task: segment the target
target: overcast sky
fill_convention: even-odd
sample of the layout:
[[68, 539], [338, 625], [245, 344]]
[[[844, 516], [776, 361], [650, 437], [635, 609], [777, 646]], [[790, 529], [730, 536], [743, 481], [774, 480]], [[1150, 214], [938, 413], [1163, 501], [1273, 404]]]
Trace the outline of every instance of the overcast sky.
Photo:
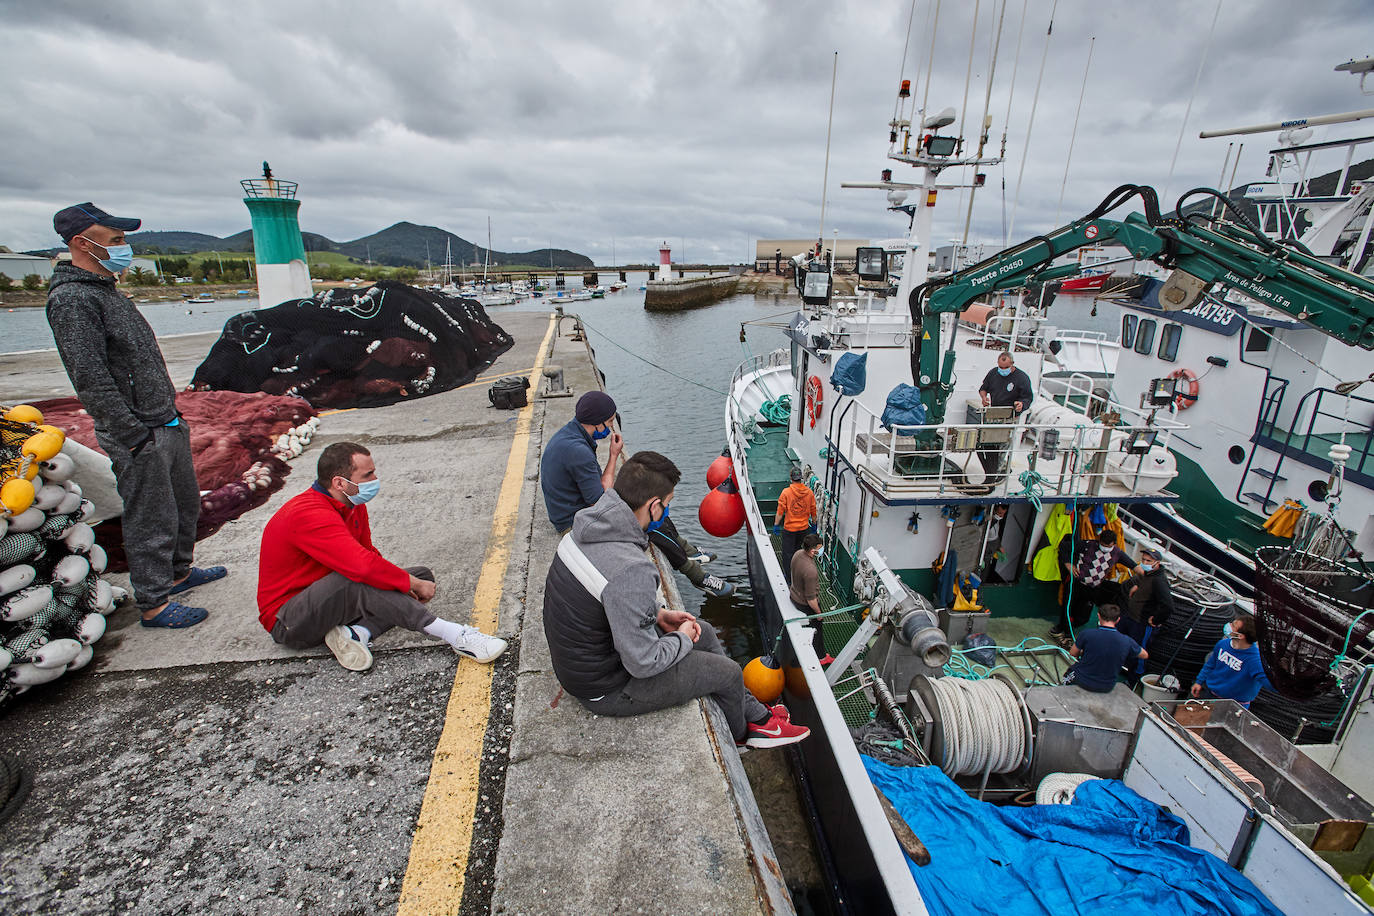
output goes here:
[[[50, 224], [55, 209], [89, 199], [113, 213], [142, 217], [144, 228], [230, 234], [249, 224], [237, 181], [257, 174], [265, 158], [279, 177], [300, 182], [302, 228], [344, 242], [404, 220], [441, 227], [483, 244], [489, 215], [496, 250], [566, 247], [605, 262], [651, 261], [664, 238], [689, 260], [745, 261], [755, 238], [815, 238], [819, 225], [833, 52], [839, 57], [824, 235], [879, 239], [902, 234], [906, 220], [885, 210], [881, 191], [839, 190], [841, 180], [876, 180], [883, 167], [911, 6], [909, 2], [559, 2], [426, 0], [196, 3], [183, 0], [0, 0], [4, 52], [0, 56], [0, 244], [19, 250], [59, 244]], [[992, 91], [993, 145], [1008, 133], [1007, 159], [976, 198], [972, 240], [1001, 240], [1004, 172], [1017, 239], [1053, 227], [1091, 36], [1096, 42], [1059, 223], [1079, 215], [1124, 181], [1164, 186], [1200, 60], [1207, 56], [1172, 181], [1170, 198], [1197, 184], [1216, 185], [1228, 139], [1199, 140], [1198, 130], [1374, 107], [1337, 63], [1374, 54], [1374, 4], [1366, 0], [1224, 0], [1209, 49], [1215, 0], [1063, 0], [1058, 4], [1033, 131], [1026, 131], [1052, 0], [1008, 0]], [[939, 12], [929, 108], [962, 108], [975, 2], [947, 0]], [[981, 0], [967, 111], [970, 137], [983, 111], [990, 46], [1002, 0]], [[917, 0], [905, 71], [923, 95], [933, 0]], [[1246, 137], [1238, 181], [1260, 176], [1273, 135]], [[962, 207], [939, 210], [936, 244], [961, 233]], [[1374, 133], [1369, 122], [1317, 129], [1317, 139]], [[894, 178], [915, 180], [915, 169], [896, 165]], [[1028, 5], [1017, 68], [1016, 40]], [[1025, 160], [1019, 204], [1012, 199]]]

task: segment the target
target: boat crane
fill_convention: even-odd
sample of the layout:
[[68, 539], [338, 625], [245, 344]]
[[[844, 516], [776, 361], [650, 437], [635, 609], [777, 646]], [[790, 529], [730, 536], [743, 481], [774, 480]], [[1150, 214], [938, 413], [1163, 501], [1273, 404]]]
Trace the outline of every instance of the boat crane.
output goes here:
[[[1056, 258], [1080, 248], [1114, 240], [1138, 260], [1150, 260], [1174, 271], [1159, 292], [1160, 305], [1172, 312], [1192, 307], [1210, 290], [1234, 289], [1261, 303], [1284, 312], [1350, 345], [1374, 351], [1374, 281], [1327, 263], [1305, 251], [1301, 245], [1269, 238], [1217, 190], [1199, 187], [1178, 198], [1178, 213], [1188, 198], [1205, 195], [1218, 198], [1236, 221], [1214, 219], [1201, 212], [1180, 219], [1162, 217], [1153, 187], [1126, 184], [1113, 191], [1091, 213], [1044, 235], [1039, 235], [947, 277], [931, 280], [912, 290], [908, 300], [913, 323], [921, 332], [911, 334], [911, 373], [933, 424], [943, 422], [955, 364], [953, 342], [939, 355], [941, 315], [962, 312], [979, 297], [993, 291], [1070, 278], [1083, 272], [1080, 264], [1049, 267]], [[1131, 213], [1123, 221], [1103, 217], [1135, 195], [1142, 199], [1145, 213]]]

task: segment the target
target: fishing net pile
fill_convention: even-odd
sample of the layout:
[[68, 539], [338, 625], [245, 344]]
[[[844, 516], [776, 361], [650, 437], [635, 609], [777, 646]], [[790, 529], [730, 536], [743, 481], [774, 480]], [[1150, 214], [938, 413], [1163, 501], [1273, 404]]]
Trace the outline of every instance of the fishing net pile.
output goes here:
[[[192, 458], [202, 496], [196, 539], [207, 538], [227, 522], [267, 502], [270, 495], [282, 487], [291, 468], [286, 461], [301, 455], [319, 423], [314, 409], [301, 398], [225, 391], [185, 391], [177, 393], [177, 408], [190, 427]], [[92, 420], [76, 398], [62, 398], [37, 403], [52, 425], [62, 429], [71, 440], [102, 455], [96, 440]], [[111, 518], [97, 527], [98, 541], [109, 551], [110, 568], [117, 571], [126, 568], [120, 519]]]
[[31, 687], [51, 681], [87, 665], [94, 655], [93, 645], [106, 631], [105, 617], [125, 594], [100, 577], [108, 561], [88, 522], [95, 508], [72, 478], [76, 463], [62, 451], [65, 437], [32, 406], [22, 405], [2, 410], [0, 421], [0, 709]]
[[192, 388], [278, 394], [304, 398], [317, 408], [377, 407], [444, 391], [466, 384], [514, 344], [512, 337], [489, 319], [479, 301], [414, 288], [398, 282], [383, 281], [366, 290], [335, 289], [273, 307], [239, 314], [231, 318], [192, 380]]
[[1269, 547], [1256, 550], [1256, 620], [1259, 646], [1266, 673], [1278, 692], [1293, 699], [1306, 699], [1330, 690], [1336, 684], [1336, 661], [1367, 654], [1374, 621], [1374, 589], [1374, 578], [1340, 561], [1310, 550]]

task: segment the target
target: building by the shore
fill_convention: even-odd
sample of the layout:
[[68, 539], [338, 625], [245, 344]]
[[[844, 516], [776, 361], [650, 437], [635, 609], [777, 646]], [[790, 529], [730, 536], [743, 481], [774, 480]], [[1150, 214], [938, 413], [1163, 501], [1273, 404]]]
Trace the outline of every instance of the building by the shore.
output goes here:
[[46, 283], [51, 276], [53, 269], [53, 260], [49, 258], [15, 253], [5, 246], [0, 246], [0, 273], [8, 277], [17, 286], [26, 275], [37, 274]]

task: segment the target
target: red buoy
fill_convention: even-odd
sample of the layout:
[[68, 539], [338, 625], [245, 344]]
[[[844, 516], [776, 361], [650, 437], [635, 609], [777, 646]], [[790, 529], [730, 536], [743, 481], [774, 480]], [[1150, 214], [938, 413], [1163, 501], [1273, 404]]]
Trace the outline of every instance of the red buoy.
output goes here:
[[699, 506], [698, 517], [702, 528], [708, 533], [716, 537], [725, 538], [735, 534], [743, 527], [746, 515], [742, 497], [732, 479], [727, 478], [708, 493]]
[[733, 469], [731, 460], [728, 455], [723, 454], [712, 462], [707, 471], [706, 480], [709, 488], [714, 489], [727, 479], [733, 478]]

